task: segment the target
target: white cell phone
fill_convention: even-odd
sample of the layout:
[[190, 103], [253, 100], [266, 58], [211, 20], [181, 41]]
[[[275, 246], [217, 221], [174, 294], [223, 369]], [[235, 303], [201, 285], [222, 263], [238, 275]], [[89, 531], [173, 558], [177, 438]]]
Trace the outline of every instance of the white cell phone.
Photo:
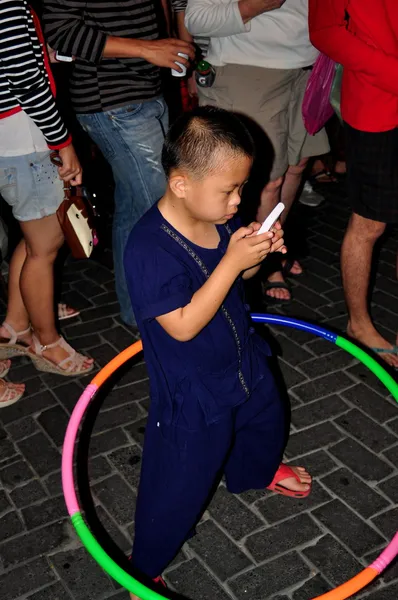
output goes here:
[[276, 205], [276, 206], [271, 212], [265, 220], [258, 231], [256, 235], [262, 234], [269, 231], [273, 226], [279, 218], [284, 209], [285, 209], [285, 205], [281, 202]]
[[66, 62], [68, 63], [73, 62], [73, 57], [64, 55], [61, 54], [57, 51], [55, 55], [56, 60], [62, 62]]

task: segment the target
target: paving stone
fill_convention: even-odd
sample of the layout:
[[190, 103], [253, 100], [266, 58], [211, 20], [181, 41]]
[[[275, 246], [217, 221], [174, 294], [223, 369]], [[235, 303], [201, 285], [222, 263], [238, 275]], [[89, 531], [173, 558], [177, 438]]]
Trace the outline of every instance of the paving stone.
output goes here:
[[148, 378], [148, 373], [146, 367], [144, 363], [139, 363], [128, 368], [121, 374], [119, 378], [115, 377], [117, 380], [117, 387], [121, 387], [126, 385], [132, 383], [138, 382]]
[[[307, 470], [313, 478], [326, 474], [335, 469], [336, 469], [337, 465], [329, 455], [323, 450], [319, 450], [306, 455], [305, 455], [300, 458], [300, 462]], [[293, 460], [287, 463], [294, 465], [296, 461]]]
[[71, 600], [72, 596], [66, 590], [62, 583], [56, 583], [55, 585], [51, 585], [40, 591], [28, 596], [26, 600]]
[[258, 563], [298, 547], [304, 546], [315, 539], [323, 535], [323, 531], [319, 527], [307, 513], [293, 518], [271, 527], [265, 529], [248, 537], [245, 543], [246, 547], [254, 558]]
[[220, 525], [235, 539], [239, 540], [254, 531], [266, 525], [255, 513], [250, 510], [235, 496], [227, 491], [224, 486], [219, 486], [212, 500], [208, 509], [211, 515], [216, 521]]
[[378, 486], [394, 503], [398, 503], [398, 476], [395, 476], [379, 484]]
[[56, 404], [56, 400], [50, 391], [44, 391], [29, 397], [24, 397], [22, 402], [18, 402], [2, 410], [1, 418], [4, 424], [10, 423], [18, 420], [22, 418], [42, 411]]
[[336, 442], [343, 436], [332, 423], [326, 422], [309, 428], [305, 430], [295, 433], [290, 436], [286, 450], [287, 457], [292, 457], [308, 453], [319, 448], [319, 445], [327, 446]]
[[85, 277], [93, 280], [97, 284], [102, 284], [113, 280], [113, 276], [112, 271], [98, 264], [94, 264], [92, 263], [89, 269], [85, 271]]
[[385, 543], [386, 540], [344, 504], [336, 499], [313, 511], [312, 514], [350, 549], [358, 556], [362, 556], [377, 547]]
[[340, 392], [349, 387], [353, 386], [354, 383], [344, 372], [340, 371], [338, 372], [326, 375], [294, 387], [294, 392], [299, 398], [305, 402], [309, 402], [325, 396]]
[[17, 536], [10, 540], [0, 544], [0, 560], [4, 569], [16, 565], [29, 559], [52, 551], [70, 541], [69, 537], [69, 533], [66, 527], [66, 523], [61, 521], [56, 523], [51, 524], [38, 530], [27, 533], [22, 536]]
[[365, 412], [380, 423], [384, 423], [396, 416], [397, 410], [396, 406], [388, 401], [385, 396], [379, 395], [373, 390], [362, 384], [358, 384], [352, 388], [342, 393], [342, 397], [350, 402]]
[[195, 551], [217, 577], [223, 582], [253, 564], [246, 555], [217, 527], [213, 521], [208, 520], [197, 527], [197, 535], [189, 541], [188, 545]]
[[75, 350], [91, 355], [91, 349], [98, 346], [103, 342], [99, 334], [92, 334], [83, 337], [73, 338], [69, 338], [69, 342]]
[[22, 510], [22, 515], [27, 528], [29, 530], [51, 523], [51, 522], [60, 520], [66, 517], [66, 512], [64, 497], [60, 496], [55, 498], [47, 499], [39, 504], [35, 504], [34, 506], [30, 506]]
[[18, 447], [27, 460], [32, 466], [35, 471], [41, 476], [45, 475], [54, 470], [58, 469], [60, 466], [61, 456], [42, 433], [38, 433], [17, 443]]
[[47, 477], [42, 479], [42, 480], [46, 487], [50, 496], [58, 496], [62, 494], [62, 480], [61, 471], [57, 471], [52, 473]]
[[90, 279], [90, 281], [86, 279], [82, 279], [72, 283], [71, 286], [74, 290], [75, 289], [85, 296], [91, 298], [94, 303], [95, 301], [95, 297], [104, 293], [105, 289], [99, 285], [94, 284]]
[[129, 403], [105, 410], [101, 410], [96, 420], [94, 430], [96, 433], [114, 428], [114, 427], [123, 426], [138, 420], [142, 415], [141, 410], [137, 403]]
[[392, 473], [392, 467], [383, 460], [370, 451], [362, 445], [350, 438], [346, 438], [335, 445], [329, 448], [329, 452], [354, 472], [367, 481], [380, 481]]
[[137, 340], [123, 327], [119, 326], [108, 330], [101, 335], [120, 352], [135, 342]]
[[372, 521], [378, 530], [390, 540], [395, 534], [397, 529], [398, 517], [398, 507], [396, 507], [383, 513], [372, 519]]
[[340, 585], [356, 575], [363, 569], [363, 565], [356, 560], [335, 538], [328, 534], [322, 538], [314, 545], [303, 550], [302, 552], [307, 559], [312, 562], [319, 571], [335, 586]]
[[129, 484], [138, 489], [141, 467], [141, 463], [142, 451], [138, 446], [134, 445], [128, 448], [121, 448], [120, 450], [116, 450], [108, 455], [109, 460], [113, 464], [115, 468], [119, 470]]
[[240, 600], [248, 598], [252, 600], [261, 600], [287, 588], [303, 580], [307, 579], [310, 573], [308, 566], [296, 552], [293, 552], [277, 559], [266, 563], [266, 565], [257, 567], [239, 576], [228, 583], [236, 597]]
[[373, 592], [370, 596], [365, 596], [370, 600], [395, 600], [398, 596], [398, 584], [393, 584]]
[[0, 479], [5, 487], [9, 488], [13, 488], [18, 485], [26, 482], [34, 478], [34, 473], [26, 462], [22, 460], [20, 460], [4, 468], [0, 469]]
[[62, 446], [65, 436], [65, 434], [69, 420], [67, 413], [59, 406], [56, 406], [43, 412], [38, 416], [38, 421], [42, 427], [53, 441], [56, 446]]
[[18, 441], [35, 433], [40, 430], [36, 421], [32, 417], [28, 416], [17, 421], [13, 422], [6, 426], [8, 434], [12, 437], [14, 441]]
[[322, 478], [322, 483], [328, 487], [336, 496], [345, 502], [362, 516], [366, 519], [386, 508], [390, 504], [387, 500], [359, 479], [348, 469], [342, 468]]
[[333, 353], [335, 351], [335, 347], [332, 343], [321, 338], [315, 339], [312, 337], [307, 345], [307, 346], [315, 355], [322, 356]]
[[65, 333], [66, 337], [71, 338], [75, 338], [80, 336], [84, 336], [108, 330], [114, 326], [114, 323], [112, 317], [103, 317], [86, 323], [82, 323], [74, 325], [70, 325], [65, 328]]
[[336, 423], [354, 437], [366, 445], [375, 452], [378, 453], [392, 445], [397, 441], [397, 437], [389, 433], [383, 428], [365, 415], [357, 409], [354, 409], [344, 415], [336, 419]]
[[297, 281], [298, 285], [294, 288], [294, 298], [303, 304], [311, 308], [316, 310], [325, 305], [329, 301], [326, 297], [317, 293], [313, 290], [303, 286]]
[[143, 445], [146, 428], [147, 419], [146, 417], [124, 428], [134, 440], [136, 442], [142, 446]]
[[149, 380], [144, 380], [139, 382], [130, 384], [123, 387], [119, 387], [113, 390], [107, 396], [104, 406], [107, 407], [114, 407], [119, 405], [137, 401], [148, 397], [150, 392], [149, 387]]
[[349, 366], [354, 359], [350, 359], [345, 351], [339, 350], [327, 355], [315, 358], [300, 364], [300, 369], [309, 377], [314, 378], [323, 376], [334, 371], [340, 371]]
[[310, 510], [317, 506], [326, 503], [331, 500], [331, 497], [317, 482], [313, 482], [311, 493], [307, 498], [295, 498], [294, 504], [291, 498], [275, 494], [273, 494], [258, 502], [257, 507], [260, 512], [269, 523], [274, 523], [295, 515], [301, 512]]
[[10, 498], [17, 508], [21, 508], [29, 505], [34, 503], [47, 497], [47, 494], [39, 480], [35, 479], [36, 480], [31, 481], [26, 485], [16, 488], [10, 493]]
[[17, 358], [13, 360], [12, 368], [6, 378], [13, 382], [26, 382], [33, 378], [37, 378], [38, 373], [32, 362], [27, 358], [28, 362], [24, 364], [19, 362], [14, 368], [14, 360], [17, 360]]
[[306, 377], [296, 369], [282, 359], [280, 359], [278, 363], [283, 376], [283, 379], [287, 389], [289, 389], [306, 380]]
[[389, 429], [390, 429], [395, 433], [398, 435], [398, 418], [391, 421], [388, 424]]
[[329, 591], [330, 587], [329, 585], [322, 576], [318, 574], [314, 577], [308, 581], [303, 584], [299, 589], [293, 592], [292, 596], [293, 600], [307, 600], [310, 598], [315, 598]]
[[398, 465], [398, 445], [384, 452], [384, 456], [394, 465]]
[[11, 504], [9, 502], [6, 494], [4, 490], [0, 490], [0, 514], [4, 512], [6, 510], [10, 508], [11, 508]]
[[55, 580], [55, 575], [44, 557], [40, 557], [22, 566], [7, 572], [0, 575], [0, 589], [6, 593], [7, 600], [14, 600], [25, 594], [52, 582]]
[[4, 516], [0, 517], [0, 540], [3, 541], [9, 538], [22, 532], [24, 529], [23, 525], [16, 512], [14, 511], [12, 512], [7, 512]]
[[92, 491], [98, 499], [106, 508], [111, 515], [115, 518], [116, 522], [122, 525], [131, 522], [136, 499], [135, 493], [124, 481], [120, 476], [115, 474], [103, 480], [92, 487]]
[[346, 373], [350, 374], [354, 378], [358, 381], [363, 383], [370, 387], [380, 394], [385, 396], [386, 392], [386, 389], [383, 383], [366, 367], [361, 363], [346, 370]]
[[291, 415], [291, 419], [294, 426], [298, 429], [310, 426], [323, 421], [327, 421], [332, 418], [349, 410], [349, 408], [341, 398], [336, 395], [332, 395], [311, 403], [296, 408]]
[[293, 367], [298, 365], [302, 362], [309, 359], [313, 358], [313, 355], [298, 344], [289, 339], [288, 335], [284, 336], [280, 336], [280, 341], [282, 345], [282, 355], [283, 359]]
[[58, 552], [50, 557], [50, 561], [65, 584], [70, 591], [75, 600], [104, 600], [110, 593], [115, 591], [114, 585], [105, 573], [95, 565], [96, 564], [83, 547], [76, 550]]
[[90, 482], [110, 475], [112, 471], [112, 467], [108, 461], [104, 456], [98, 456], [88, 460], [88, 474]]
[[120, 309], [119, 304], [116, 302], [106, 306], [102, 306], [89, 309], [84, 311], [81, 315], [82, 321], [86, 322], [91, 321], [98, 320], [102, 318], [119, 314]]
[[117, 428], [97, 435], [92, 435], [90, 442], [90, 452], [91, 456], [93, 456], [104, 453], [109, 452], [121, 446], [129, 445], [129, 441], [126, 434], [121, 428]]
[[208, 571], [204, 569], [196, 559], [191, 559], [167, 574], [167, 579], [174, 588], [181, 594], [186, 597], [195, 598], [210, 598], [213, 600], [230, 600], [230, 597], [209, 573]]
[[104, 509], [101, 505], [96, 508], [96, 513], [99, 520], [114, 543], [124, 552], [131, 551], [131, 540], [127, 539], [126, 535], [122, 532], [115, 522]]

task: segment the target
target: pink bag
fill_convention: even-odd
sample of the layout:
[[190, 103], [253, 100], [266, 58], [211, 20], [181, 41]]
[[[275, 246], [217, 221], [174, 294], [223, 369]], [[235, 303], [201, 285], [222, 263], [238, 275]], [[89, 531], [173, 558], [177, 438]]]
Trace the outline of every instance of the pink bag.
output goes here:
[[330, 103], [330, 98], [331, 90], [335, 74], [335, 62], [324, 54], [320, 54], [315, 64], [308, 80], [302, 107], [302, 113], [305, 126], [307, 131], [310, 135], [314, 135], [323, 128], [326, 123], [333, 115], [334, 111]]

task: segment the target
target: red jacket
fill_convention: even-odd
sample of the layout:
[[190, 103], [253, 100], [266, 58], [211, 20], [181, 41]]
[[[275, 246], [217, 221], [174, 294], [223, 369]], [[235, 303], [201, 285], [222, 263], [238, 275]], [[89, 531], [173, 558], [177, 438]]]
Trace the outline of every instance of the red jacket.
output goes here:
[[341, 107], [343, 119], [351, 126], [362, 131], [378, 132], [390, 130], [398, 126], [398, 0], [309, 0], [309, 22], [310, 38], [314, 46], [337, 62], [344, 66]]

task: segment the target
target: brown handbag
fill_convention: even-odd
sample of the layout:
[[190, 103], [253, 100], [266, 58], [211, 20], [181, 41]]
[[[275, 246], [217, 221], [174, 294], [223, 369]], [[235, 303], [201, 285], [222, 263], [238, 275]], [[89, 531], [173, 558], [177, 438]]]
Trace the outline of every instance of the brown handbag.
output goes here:
[[[65, 240], [71, 251], [73, 257], [77, 259], [82, 259], [89, 258], [94, 248], [97, 244], [98, 240], [94, 224], [95, 211], [90, 201], [83, 194], [82, 187], [75, 187], [73, 194], [70, 184], [64, 181], [64, 199], [58, 209], [56, 214], [65, 238]], [[50, 157], [54, 165], [60, 166], [59, 156], [55, 154]]]

